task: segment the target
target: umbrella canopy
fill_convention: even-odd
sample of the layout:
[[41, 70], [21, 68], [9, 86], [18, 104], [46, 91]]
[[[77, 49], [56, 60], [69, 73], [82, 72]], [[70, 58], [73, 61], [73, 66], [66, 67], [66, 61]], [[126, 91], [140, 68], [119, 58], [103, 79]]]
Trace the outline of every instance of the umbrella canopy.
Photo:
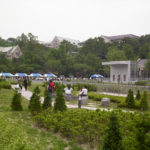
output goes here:
[[99, 74], [95, 74], [91, 75], [91, 78], [102, 78], [103, 76]]
[[25, 73], [17, 73], [13, 76], [22, 77], [24, 77], [28, 75]]
[[57, 76], [51, 73], [49, 74], [44, 74], [44, 78], [45, 77], [53, 78]]
[[38, 73], [33, 73], [28, 76], [35, 77], [41, 77], [42, 75]]
[[11, 73], [0, 73], [0, 76], [10, 77], [13, 76]]

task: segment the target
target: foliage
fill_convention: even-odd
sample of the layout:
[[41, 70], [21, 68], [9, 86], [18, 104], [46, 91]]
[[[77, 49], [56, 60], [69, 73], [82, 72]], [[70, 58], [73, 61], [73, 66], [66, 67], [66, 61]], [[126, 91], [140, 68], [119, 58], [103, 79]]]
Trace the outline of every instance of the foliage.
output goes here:
[[127, 105], [128, 108], [134, 108], [135, 106], [135, 102], [133, 94], [133, 91], [130, 89], [128, 92], [128, 94], [126, 98], [126, 101], [125, 101]]
[[39, 93], [40, 95], [40, 90], [38, 86], [36, 87], [35, 87], [34, 91], [30, 100], [29, 105], [29, 107], [28, 105], [30, 112], [31, 110], [32, 115], [35, 115], [41, 111], [41, 103]]
[[147, 114], [142, 114], [141, 113], [140, 118], [137, 119], [136, 124], [136, 129], [137, 127], [136, 134], [136, 138], [138, 142], [137, 149], [138, 150], [149, 150], [150, 148], [150, 118], [149, 114], [145, 113]]
[[110, 115], [110, 120], [108, 125], [108, 129], [106, 131], [106, 136], [104, 140], [104, 142], [102, 150], [123, 150], [122, 143], [122, 136], [120, 132], [120, 127], [118, 119], [114, 112], [113, 111]]
[[47, 109], [47, 108], [51, 107], [51, 105], [50, 96], [48, 91], [46, 87], [44, 93], [44, 98], [43, 107], [42, 105], [43, 109]]
[[68, 108], [67, 107], [65, 103], [64, 95], [63, 94], [63, 90], [64, 90], [61, 86], [57, 85], [58, 86], [56, 92], [56, 97], [54, 105], [54, 111], [64, 111]]
[[137, 90], [136, 99], [136, 100], [140, 100], [141, 98], [140, 90]]
[[147, 81], [138, 81], [134, 83], [136, 84], [134, 85], [138, 85], [143, 86], [147, 85]]
[[78, 84], [73, 84], [72, 88], [75, 90], [79, 91], [80, 90], [81, 90], [85, 85], [88, 90], [89, 91], [97, 91], [97, 86], [93, 84], [84, 84], [76, 83]]
[[11, 105], [11, 109], [14, 111], [22, 111], [23, 108], [22, 107], [21, 103], [22, 99], [21, 98], [21, 94], [17, 92], [19, 91], [15, 91], [14, 95], [12, 99]]
[[0, 87], [6, 89], [11, 89], [11, 87], [10, 83], [5, 81], [1, 81], [0, 83]]
[[149, 106], [148, 105], [148, 99], [147, 92], [145, 90], [142, 96], [140, 104], [141, 108], [141, 110], [148, 110]]

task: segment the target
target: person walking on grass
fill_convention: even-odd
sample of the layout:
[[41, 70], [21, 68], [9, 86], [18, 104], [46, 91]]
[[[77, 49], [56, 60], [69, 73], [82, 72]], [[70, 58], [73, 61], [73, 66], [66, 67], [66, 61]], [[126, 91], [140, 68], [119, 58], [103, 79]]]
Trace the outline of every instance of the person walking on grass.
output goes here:
[[48, 90], [50, 95], [50, 100], [52, 103], [52, 95], [55, 87], [53, 81], [51, 79], [47, 87]]
[[27, 90], [28, 82], [26, 76], [24, 79], [24, 85], [26, 92]]
[[20, 77], [19, 76], [17, 80], [19, 88], [22, 90], [22, 86]]

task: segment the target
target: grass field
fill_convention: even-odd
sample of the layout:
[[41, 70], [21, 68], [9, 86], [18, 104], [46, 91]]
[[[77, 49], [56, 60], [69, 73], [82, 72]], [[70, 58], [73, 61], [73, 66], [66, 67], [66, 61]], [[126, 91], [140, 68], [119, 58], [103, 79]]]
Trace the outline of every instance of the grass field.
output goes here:
[[27, 150], [79, 150], [88, 149], [85, 145], [83, 149], [81, 146], [79, 146], [72, 141], [70, 141], [63, 139], [60, 135], [56, 135], [46, 131], [47, 130], [37, 128], [34, 123], [33, 119], [30, 114], [28, 110], [28, 101], [23, 98], [22, 100], [23, 110], [24, 111], [19, 112], [11, 111], [11, 110], [10, 106], [14, 91], [12, 90], [1, 89], [0, 92], [0, 143], [0, 149], [5, 150], [16, 150], [20, 149]]

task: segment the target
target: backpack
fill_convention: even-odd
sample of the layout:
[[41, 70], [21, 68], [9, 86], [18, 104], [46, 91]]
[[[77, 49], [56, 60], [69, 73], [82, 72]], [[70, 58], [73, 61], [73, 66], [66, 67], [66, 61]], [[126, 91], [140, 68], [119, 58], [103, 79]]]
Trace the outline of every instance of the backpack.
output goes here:
[[52, 86], [50, 84], [48, 87], [48, 91], [51, 92], [52, 92]]

